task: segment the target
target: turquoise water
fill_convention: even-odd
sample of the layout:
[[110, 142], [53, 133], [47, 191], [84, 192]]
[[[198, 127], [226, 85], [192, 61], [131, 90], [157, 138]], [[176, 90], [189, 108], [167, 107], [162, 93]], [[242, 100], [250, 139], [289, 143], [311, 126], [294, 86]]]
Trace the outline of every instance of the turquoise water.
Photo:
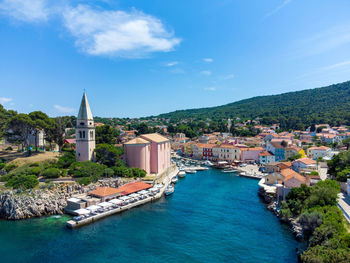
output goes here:
[[295, 248], [299, 245], [285, 226], [280, 224], [278, 220], [260, 201], [257, 195], [257, 180], [234, 176], [215, 170], [210, 170], [188, 175], [185, 179], [180, 179], [172, 196], [165, 197], [160, 200], [102, 220], [79, 229], [71, 230], [65, 228], [64, 223], [67, 219], [50, 217], [20, 221], [0, 221], [0, 262], [297, 262]]

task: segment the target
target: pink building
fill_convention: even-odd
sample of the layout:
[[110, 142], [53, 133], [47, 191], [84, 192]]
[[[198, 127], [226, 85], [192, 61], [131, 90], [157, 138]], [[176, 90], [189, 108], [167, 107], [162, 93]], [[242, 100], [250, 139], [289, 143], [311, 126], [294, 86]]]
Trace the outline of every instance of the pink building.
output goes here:
[[241, 160], [242, 162], [251, 163], [258, 163], [259, 161], [259, 153], [263, 152], [265, 150], [261, 147], [255, 147], [253, 148], [244, 148], [240, 149], [241, 151]]
[[170, 140], [156, 133], [151, 134], [145, 134], [128, 142], [124, 144], [125, 155], [127, 164], [130, 167], [135, 167], [146, 170], [147, 174], [153, 173], [157, 174], [162, 172], [169, 168], [171, 164], [170, 157], [171, 146], [170, 145]]

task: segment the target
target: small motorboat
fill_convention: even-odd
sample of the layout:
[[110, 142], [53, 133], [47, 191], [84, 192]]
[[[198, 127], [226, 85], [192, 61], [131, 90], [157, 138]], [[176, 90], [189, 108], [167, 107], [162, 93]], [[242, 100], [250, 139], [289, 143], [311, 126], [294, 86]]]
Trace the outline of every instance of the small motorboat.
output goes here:
[[234, 173], [238, 171], [233, 168], [225, 168], [227, 169], [223, 169], [222, 172], [227, 173]]
[[193, 174], [197, 172], [195, 169], [189, 168], [190, 169], [186, 169], [185, 172], [188, 173]]
[[177, 183], [178, 181], [178, 180], [177, 176], [174, 176], [171, 180], [172, 183]]
[[184, 171], [180, 171], [178, 174], [178, 175], [180, 178], [184, 178], [186, 176], [186, 172]]
[[210, 167], [213, 166], [213, 163], [208, 160], [206, 162], [205, 160], [205, 165]]
[[170, 185], [165, 189], [165, 194], [166, 196], [170, 195], [174, 193], [174, 186]]

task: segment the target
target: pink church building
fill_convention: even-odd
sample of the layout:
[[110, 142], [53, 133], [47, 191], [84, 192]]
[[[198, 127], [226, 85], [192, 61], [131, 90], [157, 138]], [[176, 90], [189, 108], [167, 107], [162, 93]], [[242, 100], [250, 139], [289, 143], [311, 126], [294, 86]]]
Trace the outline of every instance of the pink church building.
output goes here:
[[170, 167], [171, 163], [170, 158], [170, 150], [171, 152], [170, 140], [156, 133], [151, 134], [145, 134], [138, 137], [124, 144], [125, 158], [128, 166], [143, 169], [149, 174], [153, 173], [158, 174], [163, 172]]

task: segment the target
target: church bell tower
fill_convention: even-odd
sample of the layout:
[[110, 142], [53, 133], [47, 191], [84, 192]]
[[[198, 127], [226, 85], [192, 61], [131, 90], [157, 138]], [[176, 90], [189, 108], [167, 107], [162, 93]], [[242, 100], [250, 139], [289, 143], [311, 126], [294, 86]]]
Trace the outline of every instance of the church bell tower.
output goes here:
[[81, 103], [79, 111], [77, 118], [76, 129], [76, 161], [94, 161], [95, 137], [95, 129], [93, 117], [85, 92], [84, 92]]

